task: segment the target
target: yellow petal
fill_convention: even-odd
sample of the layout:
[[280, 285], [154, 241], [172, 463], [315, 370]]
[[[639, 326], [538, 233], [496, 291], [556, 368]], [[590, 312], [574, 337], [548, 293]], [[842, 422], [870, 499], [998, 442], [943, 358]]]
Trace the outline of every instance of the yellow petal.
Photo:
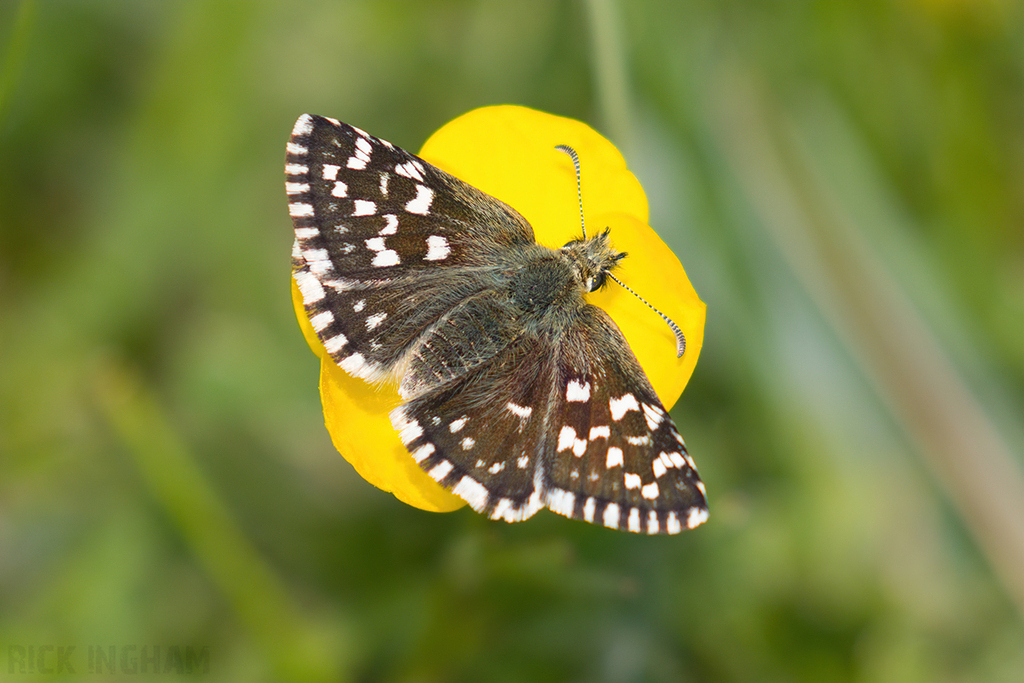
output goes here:
[[589, 295], [587, 300], [603, 308], [619, 325], [666, 408], [675, 404], [693, 371], [702, 345], [705, 310], [677, 258], [648, 224], [648, 204], [642, 188], [615, 147], [593, 129], [581, 122], [521, 107], [506, 105], [478, 109], [461, 116], [438, 131], [425, 143], [421, 154], [426, 160], [511, 205], [532, 224], [538, 242], [556, 248], [581, 235], [575, 173], [570, 157], [554, 148], [564, 144], [576, 149], [581, 162], [582, 194], [588, 236], [610, 227], [613, 247], [628, 254], [615, 275], [679, 325], [687, 339], [686, 353], [677, 360], [675, 338], [668, 326], [634, 296], [611, 281], [603, 290]]
[[[687, 338], [684, 357], [676, 359], [674, 336], [666, 324], [635, 297], [614, 283], [587, 298], [607, 311], [619, 326], [666, 407], [675, 403], [693, 371], [702, 344], [705, 310], [678, 260], [648, 225], [648, 208], [644, 192], [615, 147], [584, 123], [520, 107], [500, 106], [477, 109], [450, 122], [428, 140], [420, 154], [424, 159], [498, 198], [518, 210], [533, 226], [538, 242], [556, 248], [581, 235], [574, 168], [568, 156], [554, 148], [565, 144], [576, 149], [582, 164], [582, 190], [588, 236], [610, 227], [613, 246], [629, 254], [615, 274], [678, 324]], [[415, 464], [389, 423], [388, 412], [400, 402], [394, 387], [376, 388], [346, 374], [327, 357], [309, 324], [293, 281], [293, 300], [305, 338], [322, 360], [321, 394], [326, 424], [336, 447], [366, 480], [409, 504], [426, 510], [450, 511], [465, 503], [445, 490]]]
[[393, 430], [387, 413], [401, 402], [393, 386], [376, 387], [349, 375], [332, 360], [315, 334], [305, 312], [297, 285], [292, 278], [292, 298], [299, 324], [310, 347], [321, 359], [320, 391], [326, 427], [337, 450], [354, 468], [361, 477], [378, 488], [392, 493], [401, 501], [427, 511], [448, 512], [464, 506], [465, 501], [444, 489], [416, 464]]

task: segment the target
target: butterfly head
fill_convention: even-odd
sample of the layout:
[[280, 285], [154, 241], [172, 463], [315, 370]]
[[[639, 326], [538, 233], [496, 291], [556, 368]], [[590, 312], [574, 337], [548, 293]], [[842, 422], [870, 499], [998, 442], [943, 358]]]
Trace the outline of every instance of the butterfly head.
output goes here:
[[570, 241], [560, 250], [567, 254], [579, 280], [585, 291], [594, 292], [604, 286], [608, 275], [627, 254], [623, 252], [617, 252], [610, 243], [610, 232], [607, 228], [604, 232], [593, 237]]

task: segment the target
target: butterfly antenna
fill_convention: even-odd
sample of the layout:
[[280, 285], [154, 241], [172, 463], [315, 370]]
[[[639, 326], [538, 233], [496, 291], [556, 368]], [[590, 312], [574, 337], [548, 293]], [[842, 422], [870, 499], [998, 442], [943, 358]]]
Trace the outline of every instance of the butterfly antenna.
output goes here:
[[[608, 276], [646, 305], [666, 322], [675, 335], [677, 346], [677, 357], [681, 357], [685, 350], [686, 344], [685, 335], [676, 323], [610, 272], [606, 272]], [[566, 145], [557, 145], [556, 149], [565, 153], [571, 158], [576, 172], [578, 201], [580, 209], [580, 218], [584, 239], [586, 236], [583, 208], [581, 184], [581, 167], [578, 155], [574, 149]]]
[[572, 147], [565, 145], [556, 145], [556, 149], [568, 155], [571, 159], [575, 168], [577, 187], [578, 200], [580, 212], [581, 228], [583, 232], [583, 238], [586, 239], [586, 232], [584, 219], [581, 184], [581, 168], [579, 158], [577, 153]]
[[607, 275], [618, 284], [636, 297], [664, 320], [673, 332], [676, 338], [677, 346], [677, 357], [681, 357], [685, 351], [686, 345], [685, 335], [675, 322], [651, 304], [631, 288], [620, 280], [612, 273], [608, 271]]

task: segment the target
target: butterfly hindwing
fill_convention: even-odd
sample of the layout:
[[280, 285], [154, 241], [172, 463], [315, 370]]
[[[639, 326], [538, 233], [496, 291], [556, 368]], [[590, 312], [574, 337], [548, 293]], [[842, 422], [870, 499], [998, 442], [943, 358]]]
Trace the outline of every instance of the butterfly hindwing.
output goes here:
[[707, 513], [703, 486], [678, 432], [614, 322], [601, 309], [587, 305], [558, 338], [521, 335], [487, 360], [458, 378], [429, 390], [392, 413], [392, 421], [414, 458], [434, 479], [469, 502], [474, 509], [497, 519], [520, 521], [545, 506], [563, 515], [614, 528], [649, 534], [675, 533], [703, 522]]
[[537, 397], [546, 397], [552, 384], [553, 367], [549, 348], [539, 338], [523, 336], [513, 341], [488, 360], [457, 379], [415, 398], [392, 412], [391, 419], [403, 442], [423, 469], [434, 479], [467, 501], [475, 510], [510, 522], [525, 519], [542, 507], [542, 470], [538, 461], [544, 451], [539, 448], [546, 422], [545, 403]]
[[546, 505], [561, 514], [610, 527], [645, 533], [676, 533], [706, 520], [707, 511], [703, 486], [682, 439], [616, 324], [601, 308], [586, 305], [575, 320], [568, 324], [557, 346], [558, 361], [549, 419], [544, 440], [549, 450], [545, 498]]

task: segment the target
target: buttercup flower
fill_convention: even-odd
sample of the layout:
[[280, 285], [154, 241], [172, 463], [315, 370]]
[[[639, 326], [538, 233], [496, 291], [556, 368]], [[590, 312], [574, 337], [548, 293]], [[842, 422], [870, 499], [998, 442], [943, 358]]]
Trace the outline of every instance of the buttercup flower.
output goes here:
[[[495, 106], [474, 110], [445, 125], [424, 144], [420, 157], [511, 205], [531, 223], [538, 242], [555, 249], [581, 236], [575, 172], [570, 158], [554, 147], [567, 144], [578, 152], [582, 167], [582, 197], [588, 236], [610, 227], [614, 249], [629, 253], [616, 270], [616, 275], [679, 325], [686, 337], [686, 353], [677, 359], [675, 337], [667, 325], [638, 299], [612, 281], [602, 290], [587, 295], [588, 301], [606, 310], [619, 326], [666, 408], [675, 404], [692, 373], [702, 345], [705, 310], [677, 258], [648, 225], [648, 203], [637, 179], [629, 172], [619, 151], [608, 141], [584, 123], [517, 106]], [[401, 402], [394, 385], [377, 387], [350, 376], [329, 358], [309, 324], [293, 279], [292, 292], [297, 317], [310, 346], [321, 359], [320, 391], [326, 425], [335, 446], [364, 479], [411, 505], [430, 511], [452, 511], [466, 503], [445, 490], [415, 463], [390, 423], [388, 413]]]

